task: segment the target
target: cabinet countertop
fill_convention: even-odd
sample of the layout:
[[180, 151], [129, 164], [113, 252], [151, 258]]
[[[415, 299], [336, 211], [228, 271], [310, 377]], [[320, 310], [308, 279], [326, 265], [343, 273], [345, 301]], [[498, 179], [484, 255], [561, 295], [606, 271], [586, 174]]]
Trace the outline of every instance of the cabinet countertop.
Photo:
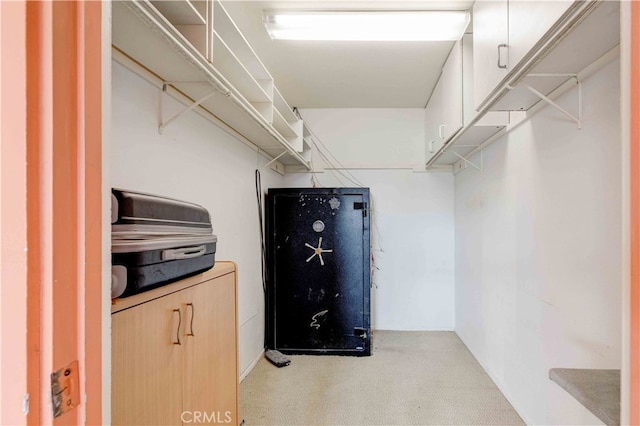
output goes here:
[[549, 378], [558, 384], [607, 425], [620, 425], [620, 370], [616, 369], [576, 369], [554, 368], [549, 370]]
[[132, 307], [167, 295], [201, 283], [207, 281], [232, 273], [237, 270], [234, 262], [228, 261], [216, 261], [215, 266], [211, 269], [202, 273], [148, 291], [127, 297], [114, 299], [112, 300], [111, 313], [113, 314]]

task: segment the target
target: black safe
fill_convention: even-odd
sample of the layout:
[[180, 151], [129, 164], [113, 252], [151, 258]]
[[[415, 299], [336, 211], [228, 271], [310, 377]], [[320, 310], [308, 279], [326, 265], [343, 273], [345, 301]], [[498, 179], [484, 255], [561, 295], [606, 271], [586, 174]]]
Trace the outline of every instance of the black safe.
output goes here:
[[365, 356], [371, 354], [370, 301], [370, 239], [369, 188], [271, 188], [268, 192], [266, 206], [267, 291], [266, 324], [267, 347], [289, 354], [323, 354]]

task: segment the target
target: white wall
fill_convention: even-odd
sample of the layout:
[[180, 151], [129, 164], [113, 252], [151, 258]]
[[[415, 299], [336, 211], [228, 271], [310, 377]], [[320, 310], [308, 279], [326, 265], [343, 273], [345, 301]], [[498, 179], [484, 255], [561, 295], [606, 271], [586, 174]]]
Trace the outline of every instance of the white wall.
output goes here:
[[[261, 166], [267, 162], [254, 151], [196, 113], [191, 112], [172, 123], [161, 136], [158, 132], [158, 105], [159, 89], [114, 61], [112, 71], [112, 99], [111, 158], [111, 185], [117, 187], [159, 194], [200, 204], [207, 208], [211, 214], [214, 232], [218, 237], [216, 260], [232, 260], [238, 264], [239, 327], [240, 368], [243, 373], [262, 352], [264, 338], [264, 300], [261, 280], [259, 230], [254, 179], [254, 172], [259, 161]], [[262, 170], [263, 187], [282, 186], [282, 177], [269, 170]], [[167, 116], [180, 109], [178, 103], [166, 97]]]
[[[599, 420], [547, 377], [549, 368], [620, 368], [621, 256], [621, 160], [619, 67], [616, 60], [584, 82], [583, 91], [584, 124], [581, 130], [549, 106], [484, 150], [484, 172], [468, 168], [455, 177], [456, 331], [474, 355], [491, 376], [528, 424], [599, 424]], [[559, 103], [571, 112], [577, 110], [577, 91], [573, 90], [560, 98]]]
[[[454, 326], [454, 212], [453, 175], [446, 173], [415, 173], [410, 168], [424, 166], [424, 109], [301, 109], [304, 120], [319, 139], [345, 167], [398, 167], [400, 169], [350, 170], [354, 177], [372, 191], [374, 225], [371, 231], [373, 251], [377, 268], [373, 272], [372, 305], [372, 325], [375, 329], [396, 330], [452, 330]], [[324, 187], [341, 186], [357, 186], [335, 171], [315, 174], [316, 182]], [[305, 187], [311, 184], [311, 174], [295, 174], [284, 177], [287, 187]], [[326, 164], [314, 153], [314, 165], [320, 171]]]
[[[344, 167], [396, 167], [400, 168], [415, 167], [424, 170], [425, 154], [424, 109], [420, 108], [392, 109], [380, 108], [344, 108], [340, 109], [300, 109], [301, 114], [308, 126], [330, 150]], [[321, 158], [314, 156], [314, 164], [317, 169], [324, 166]]]

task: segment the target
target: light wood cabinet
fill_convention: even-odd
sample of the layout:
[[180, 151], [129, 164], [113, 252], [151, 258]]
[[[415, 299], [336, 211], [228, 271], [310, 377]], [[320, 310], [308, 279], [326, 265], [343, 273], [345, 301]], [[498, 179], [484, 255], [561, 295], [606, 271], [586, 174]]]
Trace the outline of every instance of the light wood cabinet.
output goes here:
[[154, 424], [181, 424], [180, 417], [182, 410], [182, 392], [181, 388], [183, 351], [181, 347], [172, 343], [176, 337], [179, 321], [173, 309], [181, 306], [182, 294], [175, 293], [112, 315], [112, 421], [113, 425]]
[[238, 387], [236, 285], [235, 264], [219, 261], [213, 269], [202, 274], [147, 292], [115, 301], [112, 310], [112, 424], [117, 425], [175, 425], [195, 423], [206, 424], [238, 424]]
[[235, 318], [235, 291], [234, 274], [229, 274], [218, 278], [209, 284], [195, 286], [190, 293], [192, 304], [187, 307], [186, 326], [194, 335], [185, 337], [186, 343], [184, 349], [184, 410], [192, 412], [207, 410], [216, 414], [220, 423], [224, 423], [226, 418], [232, 417], [236, 419], [236, 415], [232, 415], [232, 409], [236, 404], [236, 392], [230, 392], [230, 385], [238, 381], [235, 356], [229, 356], [236, 345], [236, 328], [229, 323], [229, 318]]

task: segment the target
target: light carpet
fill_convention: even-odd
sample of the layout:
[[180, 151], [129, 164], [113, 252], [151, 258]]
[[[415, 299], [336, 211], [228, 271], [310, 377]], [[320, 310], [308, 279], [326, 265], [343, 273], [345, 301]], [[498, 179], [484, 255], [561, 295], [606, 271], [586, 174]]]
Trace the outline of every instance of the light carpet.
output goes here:
[[315, 356], [291, 355], [291, 365], [281, 368], [275, 367], [265, 359], [261, 359], [240, 386], [240, 414], [246, 426], [259, 425], [523, 425], [522, 420], [454, 332], [416, 332], [376, 331], [372, 338], [373, 349], [371, 357]]

